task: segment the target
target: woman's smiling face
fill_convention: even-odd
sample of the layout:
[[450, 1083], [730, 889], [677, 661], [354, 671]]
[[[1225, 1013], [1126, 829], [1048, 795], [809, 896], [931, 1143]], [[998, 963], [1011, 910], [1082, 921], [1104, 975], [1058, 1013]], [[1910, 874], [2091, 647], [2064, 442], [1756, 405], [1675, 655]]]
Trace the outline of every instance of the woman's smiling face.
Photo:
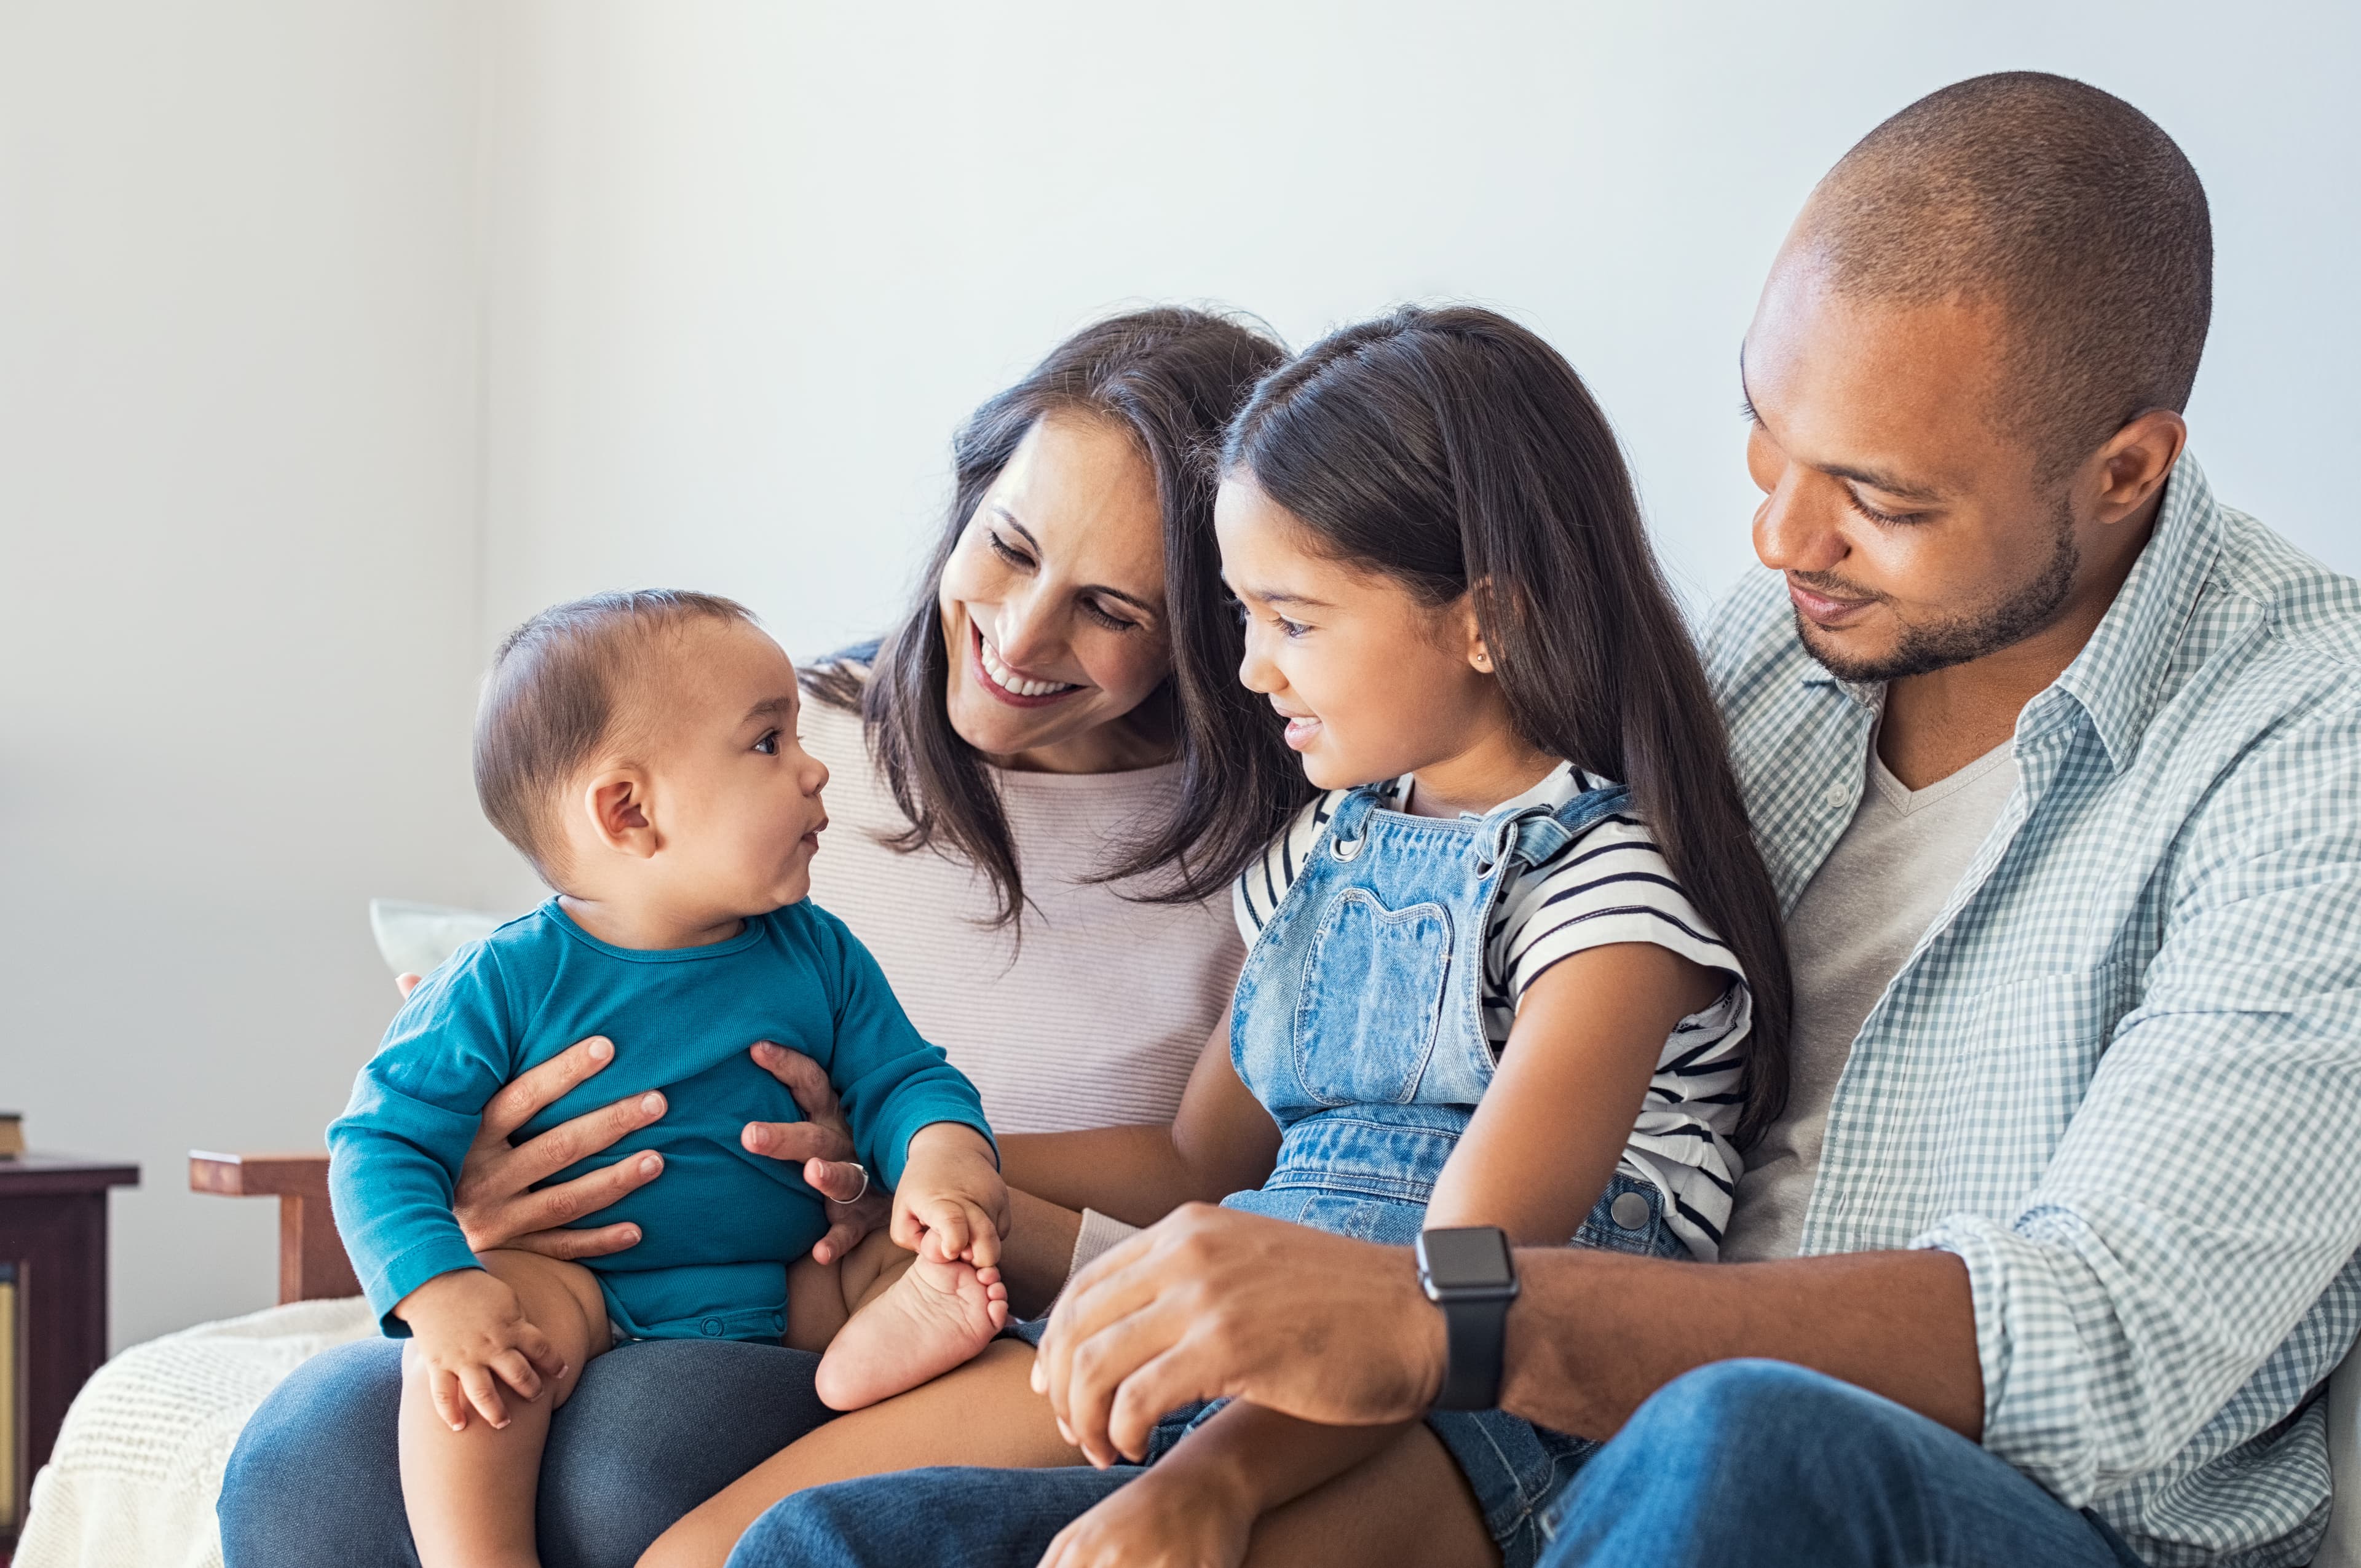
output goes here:
[[1152, 764], [1170, 755], [1170, 739], [1134, 712], [1170, 675], [1171, 655], [1166, 622], [1162, 514], [1153, 469], [1128, 432], [1114, 422], [1085, 412], [1044, 414], [1026, 434], [968, 521], [941, 576], [939, 605], [950, 663], [946, 696], [950, 723], [960, 736], [999, 765], [1055, 773], [1114, 772]]

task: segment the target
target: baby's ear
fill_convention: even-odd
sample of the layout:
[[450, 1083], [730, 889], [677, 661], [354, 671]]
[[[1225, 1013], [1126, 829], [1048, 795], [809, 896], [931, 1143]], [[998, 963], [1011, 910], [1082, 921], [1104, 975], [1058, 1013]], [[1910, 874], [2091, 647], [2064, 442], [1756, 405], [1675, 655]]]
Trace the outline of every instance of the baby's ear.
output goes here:
[[638, 858], [651, 858], [661, 844], [649, 813], [650, 793], [648, 777], [637, 768], [620, 767], [601, 772], [588, 783], [581, 799], [595, 839], [612, 851]]

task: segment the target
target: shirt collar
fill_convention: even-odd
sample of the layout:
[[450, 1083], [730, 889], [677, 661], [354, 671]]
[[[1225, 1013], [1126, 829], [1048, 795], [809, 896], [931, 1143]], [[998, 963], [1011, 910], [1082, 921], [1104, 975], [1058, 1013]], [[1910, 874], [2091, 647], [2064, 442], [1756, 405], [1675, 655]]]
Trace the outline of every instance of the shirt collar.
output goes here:
[[[2107, 754], [2111, 771], [2119, 772], [2130, 762], [2155, 707], [2171, 649], [2188, 623], [2219, 554], [2224, 527], [2218, 504], [2194, 455], [2185, 450], [2168, 480], [2151, 535], [2109, 609], [2085, 645], [2049, 689], [2069, 696], [2089, 718]], [[1802, 684], [1836, 686], [1872, 714], [1883, 707], [1883, 685], [1841, 680], [1807, 656]], [[2046, 692], [2028, 703], [2026, 712], [2039, 726], [2045, 704]]]
[[[1487, 817], [1507, 811], [1537, 806], [1554, 809], [1597, 784], [1568, 762], [1562, 762], [1541, 780], [1524, 792], [1490, 808], [1480, 816]], [[1413, 775], [1404, 774], [1389, 785], [1389, 797], [1397, 809], [1407, 809], [1411, 799]], [[1463, 811], [1460, 817], [1473, 819], [1480, 815], [1477, 813]]]

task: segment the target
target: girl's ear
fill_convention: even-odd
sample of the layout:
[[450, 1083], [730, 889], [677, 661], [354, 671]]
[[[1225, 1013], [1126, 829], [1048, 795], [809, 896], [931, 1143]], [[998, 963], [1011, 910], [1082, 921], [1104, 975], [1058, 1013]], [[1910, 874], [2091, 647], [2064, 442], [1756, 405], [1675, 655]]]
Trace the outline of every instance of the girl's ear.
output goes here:
[[640, 769], [620, 766], [598, 773], [586, 786], [583, 801], [595, 839], [611, 851], [641, 859], [652, 858], [662, 842], [650, 817], [650, 781]]
[[1489, 674], [1494, 672], [1493, 659], [1483, 634], [1480, 619], [1476, 609], [1476, 587], [1472, 587], [1444, 609], [1451, 636], [1464, 645], [1464, 656], [1470, 666], [1480, 674]]

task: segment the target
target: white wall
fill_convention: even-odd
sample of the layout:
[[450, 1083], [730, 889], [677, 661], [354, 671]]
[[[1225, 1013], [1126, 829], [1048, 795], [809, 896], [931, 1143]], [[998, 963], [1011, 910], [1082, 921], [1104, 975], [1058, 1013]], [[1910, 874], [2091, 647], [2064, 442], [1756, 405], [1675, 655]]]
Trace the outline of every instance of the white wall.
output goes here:
[[464, 747], [473, 674], [492, 638], [537, 606], [595, 587], [681, 583], [743, 596], [803, 650], [878, 630], [941, 505], [948, 432], [964, 412], [1080, 321], [1135, 301], [1198, 299], [1258, 311], [1293, 342], [1403, 298], [1482, 300], [1533, 323], [1576, 360], [1625, 433], [1664, 548], [1694, 596], [1718, 590], [1747, 559], [1734, 357], [1765, 263], [1812, 180], [1879, 117], [1947, 80], [2005, 66], [2059, 69], [2129, 95], [2181, 138], [2213, 192], [2220, 247], [2216, 324], [2191, 422], [2219, 488], [2343, 569], [2361, 569], [2345, 492], [2361, 446], [2340, 397], [2361, 341], [2351, 258], [2361, 251], [2361, 133], [2347, 107], [2361, 26], [2351, 6], [2154, 4], [1427, 5], [1206, 0], [1191, 6], [580, 0], [0, 0], [0, 1104], [22, 1105], [38, 1143], [142, 1158], [147, 1188], [116, 1200], [116, 1342], [269, 1300], [270, 1215], [179, 1190], [188, 1146], [313, 1146], [390, 1006], [360, 915], [373, 893], [516, 905], [532, 886], [474, 817]]
[[2345, 570], [2361, 569], [2345, 490], [2361, 443], [2344, 409], [2345, 367], [2360, 357], [2361, 125], [2349, 110], [2361, 10], [2346, 5], [1985, 4], [1940, 7], [1853, 0], [1765, 5], [1204, 1], [1183, 8], [1047, 0], [1020, 5], [535, 3], [504, 12], [493, 230], [490, 620], [504, 626], [553, 598], [598, 586], [673, 581], [736, 592], [772, 616], [791, 649], [818, 649], [881, 627], [941, 505], [947, 435], [961, 415], [1082, 320], [1134, 301], [1209, 300], [1258, 312], [1294, 343], [1405, 298], [1479, 300], [1543, 330], [1587, 376], [1628, 441], [1663, 547], [1693, 596], [1718, 592], [1750, 558], [1735, 357], [1765, 266], [1812, 181], [1877, 119], [1949, 80], [2023, 66], [2073, 73], [2132, 98], [2180, 138], [2210, 187], [2220, 249], [2215, 327], [2193, 410], [2196, 448], [2223, 492]]
[[25, 1112], [35, 1146], [140, 1161], [144, 1185], [114, 1200], [113, 1335], [117, 1345], [274, 1299], [275, 1205], [188, 1194], [188, 1148], [314, 1148], [390, 1013], [392, 995], [368, 938], [366, 898], [402, 890], [462, 897], [506, 869], [478, 820], [463, 760], [478, 651], [479, 282], [474, 214], [478, 55], [465, 2], [133, 4], [0, 5], [0, 1104]]

